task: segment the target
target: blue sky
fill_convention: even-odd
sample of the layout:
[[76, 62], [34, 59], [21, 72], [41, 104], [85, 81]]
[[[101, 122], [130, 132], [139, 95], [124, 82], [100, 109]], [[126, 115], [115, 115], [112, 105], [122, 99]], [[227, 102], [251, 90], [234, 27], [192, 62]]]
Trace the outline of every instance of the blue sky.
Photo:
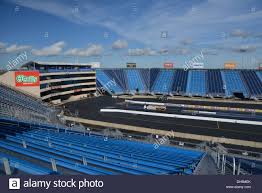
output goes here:
[[192, 58], [202, 53], [204, 57], [203, 62], [206, 68], [222, 68], [225, 61], [233, 61], [237, 63], [239, 68], [256, 68], [262, 61], [262, 0], [256, 0], [147, 0], [39, 0], [0, 0], [0, 68], [6, 68], [7, 63], [13, 60], [22, 52], [27, 52], [27, 60], [69, 62], [101, 62], [102, 67], [124, 67], [126, 62], [136, 62], [139, 67], [162, 67], [164, 62], [173, 62], [176, 67], [182, 67]]

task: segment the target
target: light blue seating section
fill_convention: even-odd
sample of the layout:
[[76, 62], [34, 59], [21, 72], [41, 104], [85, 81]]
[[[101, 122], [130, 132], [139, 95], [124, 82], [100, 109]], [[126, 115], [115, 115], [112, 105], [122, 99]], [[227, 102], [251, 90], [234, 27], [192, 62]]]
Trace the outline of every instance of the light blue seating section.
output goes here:
[[206, 96], [207, 92], [206, 85], [206, 71], [204, 70], [190, 70], [189, 72], [189, 76], [187, 86], [187, 95], [192, 96]]
[[111, 94], [115, 94], [114, 93], [116, 94], [123, 93], [123, 91], [121, 87], [116, 83], [115, 79], [110, 78], [103, 70], [97, 70], [96, 73], [96, 79], [99, 83], [103, 87], [99, 89], [103, 89], [106, 90]]
[[262, 83], [262, 71], [260, 70], [256, 72], [258, 77], [259, 77], [259, 78]]
[[245, 86], [245, 83], [243, 82], [239, 73], [239, 71], [235, 70], [225, 70], [221, 72], [222, 74], [222, 78], [224, 82], [224, 87], [226, 96], [231, 97], [232, 97], [234, 92], [241, 93], [246, 97], [248, 97], [248, 92]]
[[[101, 175], [115, 175], [122, 174], [145, 175], [180, 174], [192, 174], [196, 166], [199, 162], [204, 154], [200, 151], [189, 150], [168, 146], [161, 146], [155, 149], [153, 144], [146, 143], [135, 141], [131, 141], [123, 139], [117, 139], [90, 134], [86, 135], [83, 133], [49, 127], [48, 129], [39, 125], [31, 125], [25, 122], [14, 121], [9, 119], [0, 119], [0, 125], [5, 137], [0, 140], [0, 148], [13, 153], [12, 155], [5, 153], [0, 153], [0, 158], [3, 157], [9, 159], [11, 167], [15, 167], [20, 170], [30, 174], [49, 174], [53, 172], [42, 166], [35, 166], [38, 160], [49, 165], [51, 159], [55, 160], [58, 167], [58, 171], [60, 174], [59, 167], [65, 168], [80, 174]], [[34, 163], [20, 160], [17, 154], [21, 154], [30, 158]], [[23, 143], [26, 143], [26, 148], [23, 147]], [[19, 162], [19, 167], [14, 165]], [[21, 126], [22, 130], [18, 132]], [[7, 132], [10, 130], [14, 132]]]
[[129, 69], [125, 72], [127, 73], [128, 84], [128, 88], [130, 93], [136, 93], [137, 89], [139, 93], [145, 93], [146, 91], [146, 84], [144, 83], [139, 71], [140, 70], [133, 69]]
[[172, 88], [174, 77], [174, 71], [172, 70], [161, 70], [158, 75], [155, 81], [153, 86], [152, 91], [155, 94], [170, 94], [172, 90]]

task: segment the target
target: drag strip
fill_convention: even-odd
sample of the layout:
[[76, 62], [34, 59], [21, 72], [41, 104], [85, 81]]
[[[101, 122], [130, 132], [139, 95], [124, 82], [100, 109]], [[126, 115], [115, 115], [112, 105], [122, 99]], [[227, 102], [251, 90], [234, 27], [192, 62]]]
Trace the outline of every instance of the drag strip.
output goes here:
[[[79, 101], [71, 102], [66, 104], [66, 109], [67, 109], [74, 114], [75, 110], [78, 109], [78, 117], [83, 119], [118, 124], [127, 125], [139, 128], [142, 127], [166, 131], [174, 131], [182, 133], [193, 134], [207, 136], [212, 136], [222, 138], [228, 138], [235, 139], [252, 141], [257, 142], [262, 142], [262, 132], [261, 125], [253, 125], [233, 123], [220, 122], [199, 120], [197, 119], [187, 119], [167, 117], [159, 117], [153, 116], [132, 114], [118, 113], [106, 113], [100, 112], [100, 109], [109, 108], [127, 108], [123, 106], [125, 106], [124, 99], [117, 99], [107, 96], [92, 98]], [[177, 111], [176, 114], [180, 114]], [[130, 104], [127, 106], [130, 107]], [[144, 132], [140, 131], [142, 133]]]
[[169, 117], [173, 118], [190, 119], [196, 120], [211, 121], [217, 122], [234, 123], [251, 125], [261, 125], [262, 127], [262, 122], [256, 121], [251, 121], [235, 119], [218, 118], [212, 117], [194, 116], [187, 115], [173, 114], [163, 113], [151, 112], [137, 111], [133, 110], [115, 109], [101, 109], [100, 112], [119, 113], [134, 114], [141, 115], [145, 115], [163, 117]]

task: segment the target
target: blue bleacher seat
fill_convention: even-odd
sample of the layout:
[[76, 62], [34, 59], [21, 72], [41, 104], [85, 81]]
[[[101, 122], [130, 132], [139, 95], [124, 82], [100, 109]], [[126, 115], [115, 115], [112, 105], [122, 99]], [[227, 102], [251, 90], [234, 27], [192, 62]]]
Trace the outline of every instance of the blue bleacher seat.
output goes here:
[[248, 97], [248, 93], [244, 83], [241, 78], [239, 71], [233, 70], [225, 70], [221, 72], [222, 74], [222, 78], [224, 82], [224, 87], [226, 96], [231, 97], [232, 97], [234, 93], [244, 93], [242, 94], [246, 97]]
[[126, 71], [127, 75], [128, 85], [128, 89], [130, 93], [136, 93], [138, 91], [140, 93], [144, 93], [146, 92], [146, 88], [143, 80], [141, 76], [140, 75], [139, 70], [133, 69], [127, 69]]
[[[117, 79], [113, 79], [108, 76], [103, 70], [98, 70], [96, 71], [96, 75], [97, 81], [98, 81], [101, 86], [102, 84], [103, 89], [107, 90], [110, 94], [122, 94], [123, 92], [122, 88], [117, 84], [116, 80]], [[116, 83], [116, 84], [113, 84], [112, 81]]]
[[174, 79], [172, 87], [172, 92], [175, 94], [181, 94], [181, 95], [186, 93], [187, 82], [188, 76], [188, 71], [186, 71], [182, 69], [179, 69], [175, 71]]
[[156, 94], [170, 94], [172, 90], [172, 86], [174, 77], [174, 71], [172, 70], [161, 70], [158, 74], [158, 75], [156, 79], [152, 88], [152, 92]]
[[[105, 141], [103, 136], [92, 135], [86, 136], [80, 133], [76, 133], [72, 132], [68, 133], [64, 131], [58, 132], [57, 128], [48, 127], [47, 131], [43, 125], [32, 125], [26, 122], [19, 122], [8, 119], [0, 119], [0, 128], [8, 122], [9, 127], [5, 126], [5, 130], [19, 130], [22, 125], [23, 129], [22, 132], [18, 132], [14, 135], [10, 135], [7, 131], [5, 140], [0, 140], [0, 148], [30, 157], [29, 159], [38, 160], [49, 165], [51, 158], [55, 160], [58, 167], [62, 167], [76, 172], [94, 175], [105, 175], [128, 174], [143, 175], [158, 174], [192, 174], [194, 168], [192, 166], [198, 163], [203, 156], [203, 152], [190, 150], [181, 149], [173, 147], [162, 146], [157, 149], [151, 144], [135, 141], [130, 141], [122, 139], [117, 139], [109, 138]], [[35, 167], [35, 171], [27, 169], [29, 173], [37, 172], [43, 174], [51, 171], [40, 167]], [[23, 162], [16, 158], [14, 153], [12, 160], [9, 154], [1, 156], [8, 158], [14, 162]], [[23, 142], [27, 144], [27, 149], [22, 146]], [[22, 163], [31, 167], [29, 162]], [[26, 170], [22, 166], [20, 169]], [[84, 158], [85, 164], [83, 162]]]
[[220, 96], [224, 96], [225, 94], [224, 85], [223, 87], [223, 82], [220, 70], [214, 69], [210, 70], [207, 70], [207, 91], [209, 95], [216, 97]]
[[256, 98], [262, 98], [262, 83], [257, 75], [255, 70], [242, 70], [241, 72], [241, 76], [244, 81], [246, 84], [248, 89], [251, 96], [249, 97]]
[[160, 69], [156, 68], [149, 69], [150, 72], [149, 73], [149, 86], [151, 92], [155, 81], [157, 77], [159, 72], [160, 72]]
[[207, 92], [206, 85], [206, 71], [204, 70], [190, 70], [189, 72], [189, 76], [187, 84], [187, 95], [192, 96], [206, 96]]

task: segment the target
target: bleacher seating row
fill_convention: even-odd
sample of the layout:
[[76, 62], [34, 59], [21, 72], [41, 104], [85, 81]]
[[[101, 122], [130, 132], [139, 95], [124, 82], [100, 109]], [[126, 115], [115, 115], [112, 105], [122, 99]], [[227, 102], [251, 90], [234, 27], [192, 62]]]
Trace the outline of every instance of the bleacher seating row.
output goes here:
[[18, 118], [22, 120], [25, 120], [33, 122], [48, 123], [53, 123], [52, 121], [54, 117], [51, 116], [54, 116], [55, 109], [51, 108], [48, 104], [42, 102], [41, 100], [25, 94], [1, 84], [0, 87], [0, 117]]
[[[132, 174], [137, 175], [147, 175], [178, 174], [187, 175], [192, 174], [194, 170], [204, 154], [203, 152], [183, 149], [167, 146], [161, 146], [156, 150], [152, 144], [120, 139], [115, 139], [98, 135], [81, 133], [61, 128], [49, 127], [15, 120], [0, 118], [0, 135], [2, 139], [0, 139], [0, 165], [3, 164], [3, 158], [8, 159], [12, 169], [20, 170], [25, 173], [34, 174], [50, 174], [54, 173], [65, 174], [79, 174], [102, 175]], [[57, 170], [53, 170], [51, 166], [51, 162], [56, 164]], [[22, 159], [25, 155], [26, 160]]]
[[112, 80], [116, 80], [116, 85], [107, 86], [106, 89], [110, 94], [154, 94], [177, 95], [190, 96], [213, 97], [223, 97], [228, 98], [233, 97], [237, 94], [242, 94], [244, 98], [257, 99], [262, 99], [262, 72], [258, 70], [239, 70], [199, 69], [192, 69], [186, 71], [182, 69], [160, 69], [154, 68], [152, 69], [97, 69], [97, 79], [98, 85], [105, 86]]

